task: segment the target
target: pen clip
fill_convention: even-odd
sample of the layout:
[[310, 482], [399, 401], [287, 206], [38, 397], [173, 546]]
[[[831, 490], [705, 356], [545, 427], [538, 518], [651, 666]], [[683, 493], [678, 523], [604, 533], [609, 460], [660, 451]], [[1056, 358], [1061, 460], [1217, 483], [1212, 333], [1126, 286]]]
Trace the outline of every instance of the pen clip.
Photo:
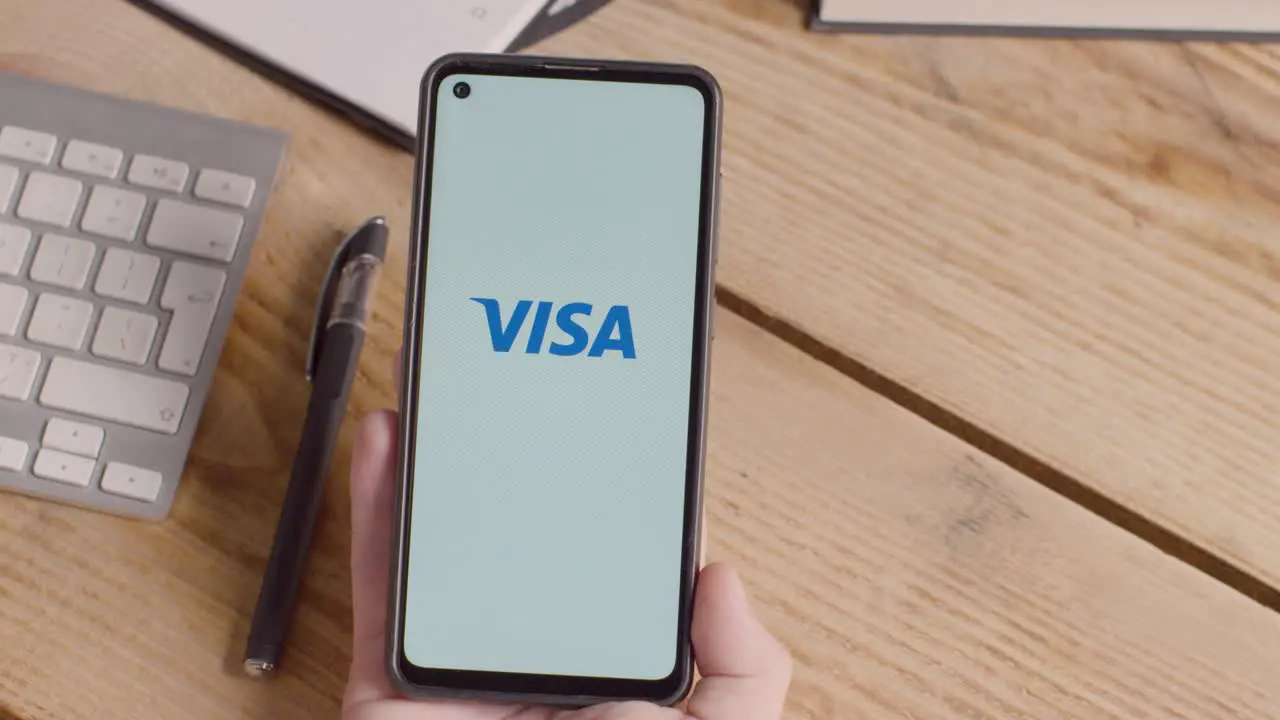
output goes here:
[[306, 369], [306, 377], [309, 382], [313, 380], [320, 360], [327, 328], [327, 320], [332, 313], [335, 295], [342, 271], [350, 254], [350, 249], [353, 242], [365, 229], [364, 224], [354, 231], [340, 244], [331, 261], [317, 306], [314, 322], [311, 332]]

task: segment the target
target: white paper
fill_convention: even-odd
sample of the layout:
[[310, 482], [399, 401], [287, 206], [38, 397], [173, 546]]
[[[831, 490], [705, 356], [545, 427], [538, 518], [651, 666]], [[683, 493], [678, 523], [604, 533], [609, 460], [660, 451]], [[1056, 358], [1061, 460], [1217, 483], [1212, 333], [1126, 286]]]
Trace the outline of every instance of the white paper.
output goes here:
[[419, 85], [424, 71], [437, 57], [452, 52], [502, 52], [543, 8], [547, 0], [152, 0], [158, 4], [215, 35], [362, 108], [410, 135], [416, 134]]
[[822, 0], [819, 16], [824, 22], [992, 26], [1003, 27], [1147, 30], [1182, 32], [1208, 31], [1217, 32], [1263, 33], [1280, 32], [1280, 3], [1273, 0]]

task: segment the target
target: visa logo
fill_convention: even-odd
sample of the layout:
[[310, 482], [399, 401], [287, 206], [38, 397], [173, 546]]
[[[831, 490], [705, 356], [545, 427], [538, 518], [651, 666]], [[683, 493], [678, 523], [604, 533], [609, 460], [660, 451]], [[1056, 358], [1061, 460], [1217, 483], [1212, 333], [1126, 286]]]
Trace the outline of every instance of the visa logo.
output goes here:
[[484, 308], [491, 342], [495, 353], [507, 353], [511, 351], [529, 315], [533, 311], [532, 324], [524, 350], [525, 354], [539, 354], [543, 351], [552, 315], [555, 309], [555, 323], [563, 338], [550, 343], [548, 351], [552, 356], [579, 356], [585, 351], [588, 357], [602, 357], [608, 352], [616, 352], [626, 359], [635, 359], [636, 355], [629, 306], [616, 304], [607, 310], [594, 338], [579, 318], [590, 318], [594, 308], [590, 303], [575, 302], [561, 305], [557, 311], [553, 302], [545, 301], [519, 300], [505, 321], [499, 300], [490, 298], [470, 298]]

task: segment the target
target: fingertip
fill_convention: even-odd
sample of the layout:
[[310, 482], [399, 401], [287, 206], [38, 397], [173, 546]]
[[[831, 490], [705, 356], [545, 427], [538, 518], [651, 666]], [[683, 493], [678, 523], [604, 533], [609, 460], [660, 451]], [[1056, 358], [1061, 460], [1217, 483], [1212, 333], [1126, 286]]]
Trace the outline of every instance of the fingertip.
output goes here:
[[738, 720], [762, 720], [781, 716], [791, 678], [792, 664], [790, 654], [756, 617], [744, 586], [737, 572], [728, 565], [713, 563], [705, 568], [699, 577], [692, 637], [696, 662], [702, 677], [688, 703], [689, 716], [701, 718], [734, 718]]
[[354, 501], [389, 478], [395, 440], [396, 424], [395, 412], [384, 410], [371, 413], [362, 420], [357, 428], [353, 451], [351, 477], [351, 488]]
[[364, 453], [372, 453], [379, 456], [388, 454], [394, 436], [395, 414], [392, 410], [379, 410], [371, 413], [361, 420], [357, 429], [356, 444], [357, 449]]
[[790, 674], [791, 655], [782, 643], [776, 639], [757, 617], [740, 576], [732, 566], [721, 563], [711, 563], [700, 573], [695, 601], [693, 640], [700, 668], [704, 675]]
[[709, 605], [707, 612], [721, 617], [727, 613], [736, 617], [744, 613], [750, 614], [749, 601], [740, 576], [734, 567], [724, 563], [716, 562], [707, 565], [700, 571], [695, 602], [695, 613], [700, 606]]

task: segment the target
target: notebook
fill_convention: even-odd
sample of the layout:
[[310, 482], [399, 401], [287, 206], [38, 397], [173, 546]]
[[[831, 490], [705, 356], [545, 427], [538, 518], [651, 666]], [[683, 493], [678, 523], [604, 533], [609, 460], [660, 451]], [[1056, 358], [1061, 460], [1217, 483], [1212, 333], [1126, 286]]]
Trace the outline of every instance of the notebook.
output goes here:
[[412, 147], [417, 124], [419, 82], [426, 68], [439, 56], [452, 52], [502, 52], [519, 50], [578, 21], [605, 4], [607, 0], [267, 0], [133, 0], [181, 28], [213, 44], [239, 60], [321, 102], [406, 147]]
[[1280, 2], [1261, 0], [968, 0], [814, 0], [812, 25], [815, 29], [881, 32], [1008, 34], [1265, 39], [1280, 37]]

